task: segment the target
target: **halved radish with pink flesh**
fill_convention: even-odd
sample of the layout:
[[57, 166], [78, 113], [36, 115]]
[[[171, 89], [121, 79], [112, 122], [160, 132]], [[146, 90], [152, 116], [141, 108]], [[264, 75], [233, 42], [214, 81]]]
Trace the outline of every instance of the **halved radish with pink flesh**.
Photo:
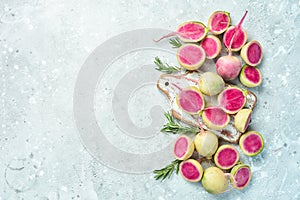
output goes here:
[[173, 146], [173, 152], [176, 159], [181, 160], [185, 160], [189, 158], [193, 154], [194, 150], [194, 144], [192, 140], [188, 137], [184, 135], [183, 135], [179, 137], [178, 137], [175, 142]]
[[262, 61], [263, 53], [262, 48], [259, 42], [255, 40], [253, 40], [249, 42], [244, 46], [243, 47], [240, 54], [242, 58], [248, 65], [253, 66], [257, 66]]
[[207, 127], [214, 130], [218, 130], [223, 128], [229, 123], [230, 119], [229, 115], [222, 110], [222, 108], [216, 107], [207, 107], [202, 113], [202, 117], [203, 121]]
[[241, 132], [242, 133], [244, 133], [246, 130], [249, 124], [252, 114], [252, 110], [250, 109], [242, 109], [235, 115], [234, 120], [234, 124], [237, 130]]
[[195, 70], [202, 66], [204, 64], [206, 56], [204, 49], [200, 46], [195, 44], [184, 44], [178, 49], [177, 54], [177, 59], [181, 66], [188, 70]]
[[220, 54], [221, 48], [221, 43], [219, 39], [215, 36], [211, 35], [209, 35], [204, 39], [203, 39], [200, 45], [204, 49], [206, 54], [206, 58], [211, 59], [215, 58]]
[[211, 33], [215, 35], [218, 35], [226, 31], [230, 24], [230, 15], [228, 12], [222, 11], [216, 11], [209, 17], [208, 24], [208, 28]]
[[248, 38], [246, 31], [242, 28], [242, 24], [248, 12], [247, 10], [244, 15], [240, 21], [237, 26], [230, 26], [224, 34], [223, 38], [223, 42], [225, 46], [225, 47], [229, 48], [230, 47], [232, 51], [238, 51], [243, 47], [246, 42]]
[[223, 145], [219, 147], [214, 157], [214, 161], [217, 166], [222, 169], [229, 169], [236, 165], [239, 160], [239, 154], [237, 150], [234, 146], [230, 145]]
[[248, 132], [241, 136], [240, 140], [239, 141], [239, 145], [244, 154], [248, 155], [249, 156], [255, 156], [257, 155], [263, 150], [264, 146], [264, 141], [262, 135], [255, 131], [248, 131]]
[[180, 173], [184, 179], [190, 182], [198, 182], [201, 180], [203, 173], [203, 169], [199, 162], [193, 159], [188, 159], [188, 160], [181, 162], [179, 168]]
[[223, 109], [226, 113], [230, 114], [234, 114], [236, 113], [243, 108], [246, 102], [246, 91], [244, 91], [241, 89], [237, 87], [229, 87], [225, 89], [219, 94], [218, 99], [219, 104]]
[[251, 170], [249, 166], [244, 164], [239, 164], [235, 166], [234, 166], [231, 171], [230, 173], [232, 174], [234, 178], [234, 182], [233, 187], [240, 190], [245, 188], [250, 182], [251, 178], [252, 175]]
[[178, 34], [178, 37], [184, 42], [198, 42], [200, 41], [207, 35], [208, 31], [208, 30], [203, 23], [199, 22], [192, 21], [190, 22], [186, 22], [180, 25], [179, 26], [177, 30]]
[[191, 87], [180, 91], [178, 94], [177, 99], [177, 103], [182, 110], [190, 114], [196, 114], [203, 110], [205, 106], [205, 101], [203, 96], [201, 92], [195, 87]]
[[244, 65], [240, 74], [240, 80], [243, 85], [247, 87], [255, 87], [260, 85], [262, 81], [262, 75], [259, 69], [258, 68], [246, 65]]
[[162, 40], [163, 39], [176, 35], [184, 42], [198, 42], [202, 40], [207, 35], [208, 31], [208, 30], [204, 24], [200, 22], [193, 21], [189, 21], [181, 24], [178, 26], [177, 31], [171, 33], [164, 36], [154, 42], [158, 42]]

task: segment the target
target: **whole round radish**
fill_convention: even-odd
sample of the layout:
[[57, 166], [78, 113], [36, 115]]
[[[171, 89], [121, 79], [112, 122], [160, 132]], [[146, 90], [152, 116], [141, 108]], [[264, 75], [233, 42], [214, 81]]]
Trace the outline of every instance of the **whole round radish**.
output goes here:
[[202, 179], [202, 184], [205, 190], [210, 193], [215, 194], [219, 194], [225, 192], [228, 186], [228, 180], [223, 171], [216, 167], [208, 167], [204, 172]]
[[194, 144], [197, 152], [201, 155], [209, 159], [211, 159], [213, 154], [215, 153], [218, 147], [218, 140], [217, 136], [213, 133], [209, 131], [202, 131], [196, 135], [194, 139]]
[[223, 79], [217, 74], [213, 72], [206, 72], [202, 74], [199, 80], [199, 88], [202, 93], [206, 95], [211, 96], [218, 94], [224, 89], [225, 84]]
[[[243, 21], [247, 14], [247, 10], [246, 12], [242, 18], [237, 26], [232, 26], [225, 32], [223, 40], [224, 41], [224, 45], [228, 48], [229, 52], [228, 56], [223, 56], [218, 59], [216, 63], [216, 67], [217, 73], [221, 76], [226, 80], [232, 80], [236, 78], [239, 74], [242, 67], [242, 64], [239, 58], [232, 56], [232, 52], [233, 50], [238, 51], [243, 46], [247, 39], [247, 36], [243, 30], [241, 26]], [[242, 43], [240, 43], [240, 38], [242, 34], [243, 36]], [[238, 43], [237, 47], [233, 45], [237, 44]]]

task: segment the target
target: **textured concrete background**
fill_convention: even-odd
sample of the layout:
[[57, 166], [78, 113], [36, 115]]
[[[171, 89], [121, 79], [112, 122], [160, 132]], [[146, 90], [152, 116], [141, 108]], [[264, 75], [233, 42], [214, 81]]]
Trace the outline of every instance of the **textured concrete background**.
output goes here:
[[[257, 1], [217, 1], [205, 0], [200, 2], [195, 0], [177, 1], [147, 1], [45, 0], [1, 0], [0, 5], [0, 93], [1, 97], [0, 138], [0, 199], [38, 199], [42, 200], [73, 199], [188, 199], [284, 199], [300, 199], [300, 157], [300, 112], [299, 66], [300, 34], [300, 0], [281, 1], [277, 0]], [[209, 195], [197, 184], [187, 183], [178, 176], [161, 183], [154, 180], [151, 173], [135, 174], [116, 170], [95, 160], [87, 151], [82, 143], [75, 123], [73, 109], [73, 94], [77, 77], [82, 65], [95, 48], [112, 37], [131, 30], [147, 28], [160, 28], [174, 30], [180, 22], [191, 20], [197, 20], [205, 22], [214, 10], [225, 10], [230, 12], [235, 24], [246, 9], [250, 10], [243, 27], [248, 30], [249, 37], [260, 41], [265, 49], [264, 60], [260, 67], [263, 74], [263, 86], [252, 90], [258, 95], [258, 103], [251, 126], [265, 136], [266, 144], [264, 152], [259, 156], [245, 160], [253, 169], [253, 179], [248, 188], [242, 191], [233, 191], [217, 196]], [[174, 55], [152, 50], [140, 50], [116, 59], [101, 76], [95, 95], [95, 113], [99, 125], [103, 127], [103, 133], [111, 144], [124, 151], [139, 154], [154, 152], [164, 148], [172, 142], [172, 137], [167, 137], [157, 133], [148, 138], [139, 139], [123, 133], [112, 112], [112, 95], [117, 84], [128, 73], [140, 66], [151, 63], [156, 55], [162, 55], [171, 62], [175, 62]], [[161, 105], [164, 110], [168, 109], [168, 103], [152, 84], [134, 88], [127, 103], [128, 114], [136, 127], [147, 127], [155, 120], [163, 117], [150, 111], [154, 106]], [[162, 122], [158, 120], [156, 130]], [[125, 102], [116, 99], [115, 103]], [[106, 151], [100, 147], [98, 151]]]

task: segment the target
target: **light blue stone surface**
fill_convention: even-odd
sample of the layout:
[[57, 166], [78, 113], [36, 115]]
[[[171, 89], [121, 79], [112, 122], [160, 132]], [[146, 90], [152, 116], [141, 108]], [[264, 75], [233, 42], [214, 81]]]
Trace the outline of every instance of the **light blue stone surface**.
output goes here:
[[[229, 199], [300, 199], [300, 89], [299, 85], [300, 73], [300, 0], [234, 1], [208, 0], [198, 1], [194, 0], [178, 1], [165, 0], [161, 1], [145, 1], [49, 0], [1, 0], [0, 5], [0, 115], [0, 200], [16, 199], [37, 200], [80, 199], [90, 200], [103, 199]], [[249, 39], [258, 39], [264, 48], [264, 59], [260, 67], [263, 77], [263, 86], [251, 90], [258, 96], [258, 103], [250, 126], [263, 134], [265, 141], [265, 149], [259, 156], [251, 158], [244, 157], [243, 161], [251, 166], [253, 173], [253, 178], [247, 189], [240, 191], [234, 190], [218, 196], [209, 194], [198, 184], [192, 184], [184, 181], [179, 175], [163, 182], [155, 181], [151, 172], [135, 174], [130, 171], [112, 169], [108, 162], [105, 166], [85, 149], [75, 122], [73, 108], [73, 97], [76, 80], [82, 65], [95, 48], [112, 37], [135, 29], [154, 28], [173, 30], [181, 23], [188, 20], [198, 20], [206, 23], [209, 16], [214, 10], [225, 10], [231, 13], [232, 20], [235, 25], [247, 8], [249, 12], [243, 27], [248, 31]], [[94, 111], [98, 123], [108, 141], [119, 149], [132, 154], [148, 154], [165, 148], [172, 143], [174, 137], [162, 135], [157, 130], [162, 126], [162, 114], [150, 113], [154, 106], [161, 105], [164, 110], [168, 110], [169, 106], [164, 96], [158, 92], [154, 84], [156, 80], [142, 86], [137, 85], [124, 106], [128, 115], [136, 127], [146, 127], [156, 120], [159, 126], [153, 128], [157, 133], [149, 133], [151, 137], [143, 139], [123, 133], [122, 128], [112, 112], [112, 99], [115, 87], [126, 74], [139, 67], [152, 64], [154, 56], [159, 55], [171, 63], [175, 63], [176, 59], [172, 53], [150, 49], [142, 49], [119, 57], [109, 66], [99, 79], [95, 97]], [[166, 163], [158, 163], [154, 161], [153, 168], [160, 164], [162, 168]], [[115, 99], [114, 103], [125, 103], [121, 100]], [[171, 156], [164, 160], [173, 160]], [[99, 146], [99, 151], [106, 151]], [[146, 166], [152, 166], [150, 161]]]

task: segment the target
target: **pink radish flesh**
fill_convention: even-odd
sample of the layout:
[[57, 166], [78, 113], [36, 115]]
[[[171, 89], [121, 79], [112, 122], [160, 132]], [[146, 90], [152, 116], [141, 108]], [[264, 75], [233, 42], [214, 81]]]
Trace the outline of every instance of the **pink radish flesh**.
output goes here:
[[256, 153], [261, 149], [262, 145], [261, 139], [258, 135], [254, 134], [251, 134], [245, 138], [243, 144], [243, 148], [249, 153]]
[[218, 50], [218, 45], [216, 41], [212, 38], [208, 38], [208, 37], [204, 39], [201, 44], [202, 48], [205, 50], [206, 54], [207, 57], [209, 58], [214, 56]]
[[184, 163], [183, 163], [181, 167], [181, 171], [183, 176], [190, 180], [194, 180], [198, 178], [199, 178], [200, 174], [198, 169], [191, 163], [190, 162], [186, 162]]
[[234, 88], [230, 88], [232, 89], [228, 89], [223, 92], [221, 97], [220, 104], [221, 105], [227, 110], [230, 111], [236, 111], [243, 107], [243, 106], [245, 103], [245, 97], [242, 91], [238, 89]]
[[188, 45], [186, 46], [180, 50], [179, 55], [180, 62], [187, 65], [195, 65], [199, 63], [203, 58], [205, 56], [202, 51], [198, 48], [194, 46], [190, 45]]
[[174, 152], [177, 157], [180, 158], [184, 156], [188, 148], [188, 142], [186, 138], [184, 137], [180, 137], [182, 138], [179, 138], [175, 144]]
[[209, 31], [217, 32], [221, 31], [227, 28], [229, 20], [229, 17], [224, 13], [218, 13], [216, 14], [215, 14], [211, 22], [211, 30]]
[[227, 148], [223, 149], [223, 150], [219, 152], [218, 157], [218, 163], [223, 167], [227, 167], [231, 166], [235, 163], [237, 159], [237, 155], [236, 151], [230, 148]]
[[259, 73], [257, 69], [251, 66], [247, 66], [244, 70], [245, 76], [248, 80], [255, 84], [259, 82], [261, 78]]
[[239, 49], [243, 46], [246, 41], [246, 37], [247, 37], [246, 33], [242, 27], [242, 24], [248, 12], [247, 10], [238, 24], [237, 26], [232, 26], [228, 28], [224, 35], [223, 40], [225, 46], [230, 49]]
[[228, 115], [220, 108], [209, 108], [205, 109], [205, 114], [206, 116], [210, 121], [211, 122], [216, 125], [222, 126], [223, 125], [228, 121]]
[[187, 111], [188, 112], [195, 113], [201, 110], [202, 110], [203, 106], [203, 102], [204, 103], [202, 98], [198, 92], [191, 90], [184, 90], [179, 93], [179, 97], [178, 99], [179, 103], [183, 110]]
[[252, 43], [248, 48], [247, 54], [248, 60], [252, 63], [258, 63], [262, 55], [262, 51], [260, 46], [256, 43]]
[[199, 25], [200, 24], [192, 23], [187, 23], [179, 28], [177, 32], [178, 32], [180, 36], [186, 39], [196, 40], [201, 37], [205, 34], [205, 29], [204, 27]]
[[224, 36], [224, 41], [223, 39], [224, 45], [228, 48], [230, 46], [230, 42], [233, 37], [234, 33], [235, 35], [232, 44], [231, 48], [234, 49], [240, 48], [244, 43], [245, 41], [245, 34], [242, 29], [237, 29], [237, 31], [235, 27], [230, 27], [227, 31]]
[[243, 187], [248, 183], [250, 176], [250, 172], [248, 168], [246, 167], [242, 167], [244, 168], [239, 169], [235, 175], [235, 179], [237, 187]]

